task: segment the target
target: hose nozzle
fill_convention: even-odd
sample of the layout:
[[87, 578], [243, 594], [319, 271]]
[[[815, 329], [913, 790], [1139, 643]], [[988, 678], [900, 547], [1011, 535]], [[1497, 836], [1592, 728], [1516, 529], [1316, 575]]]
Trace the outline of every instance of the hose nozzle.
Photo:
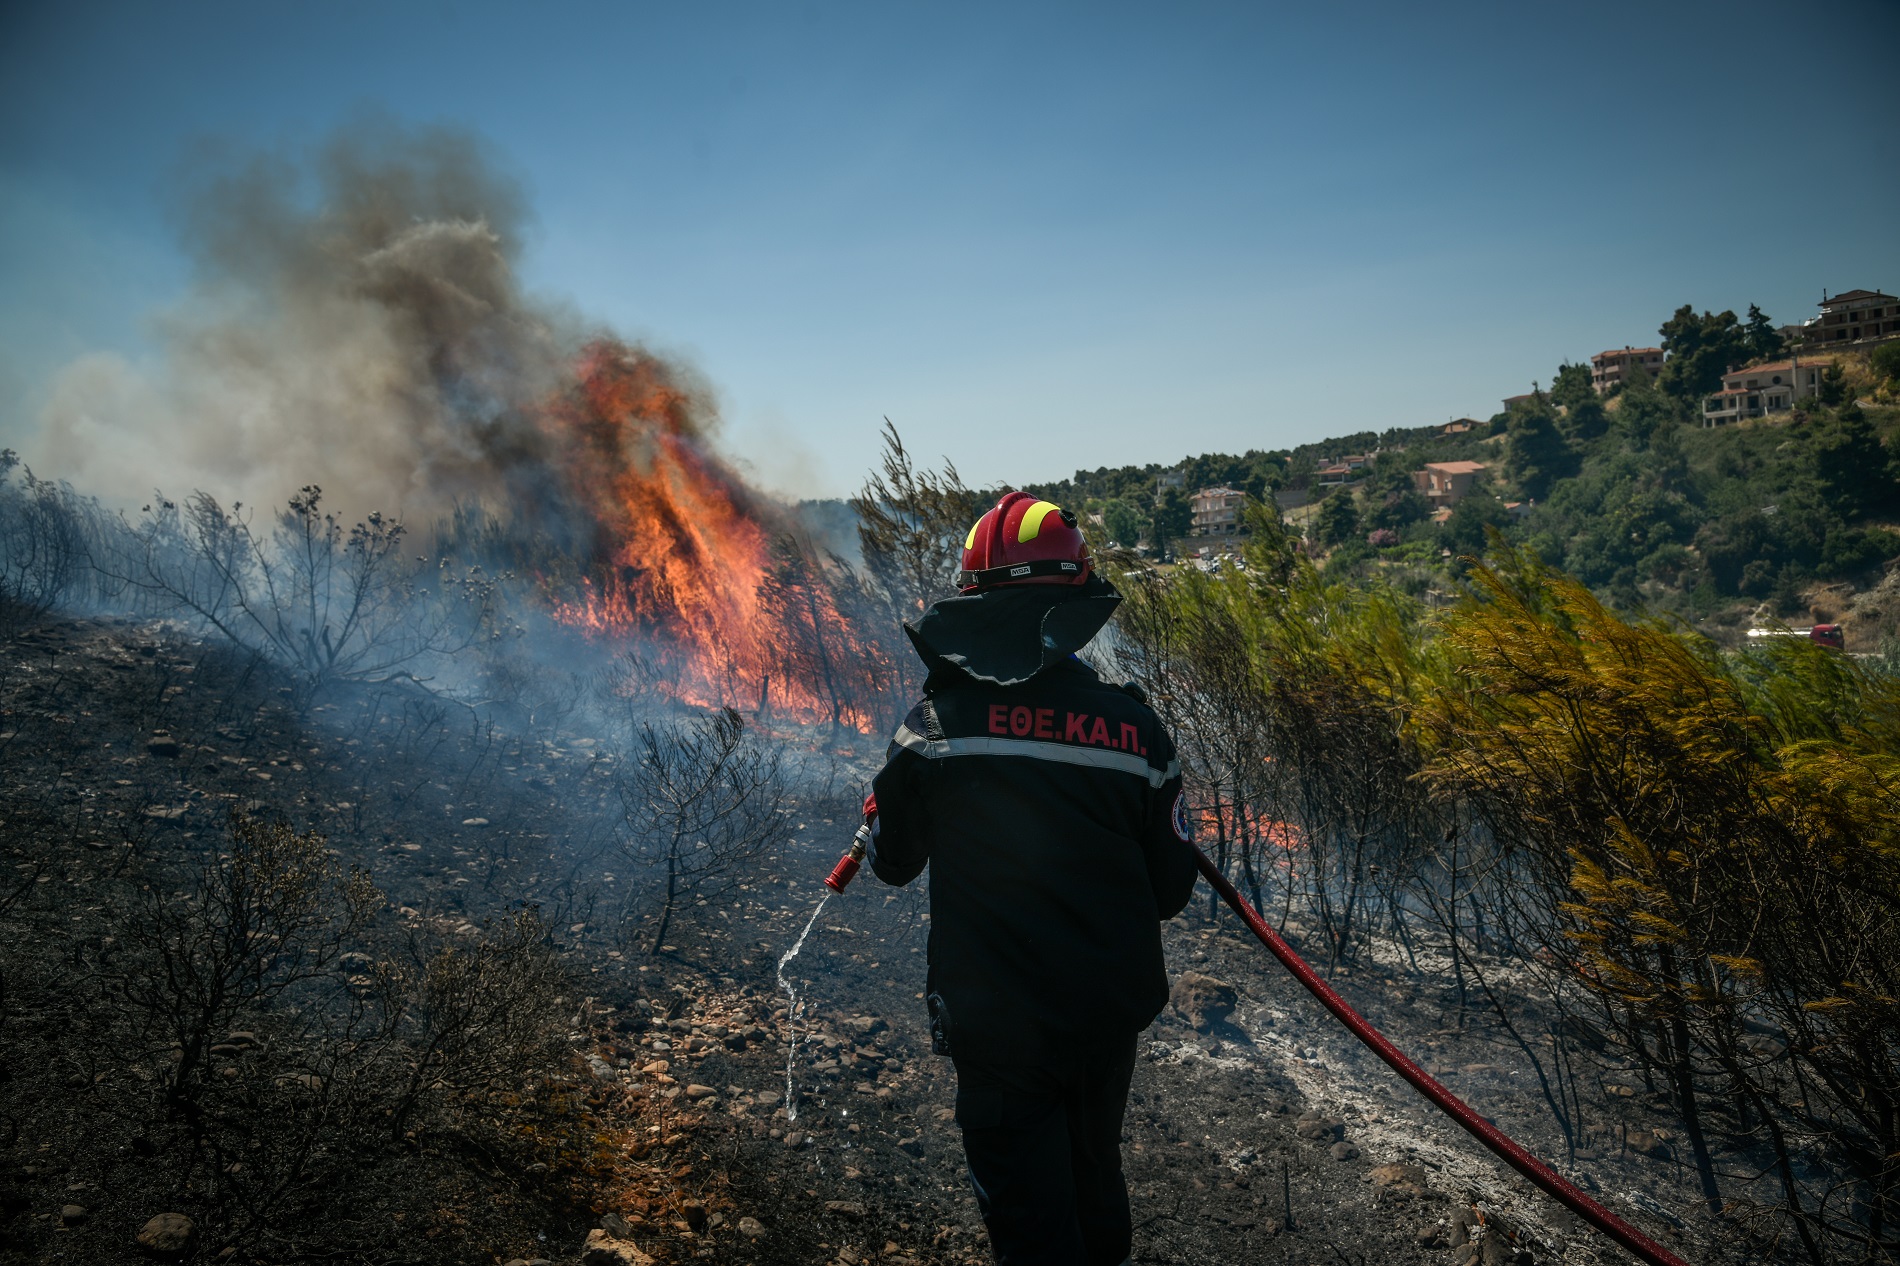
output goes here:
[[857, 873], [866, 854], [867, 846], [871, 836], [869, 823], [859, 825], [850, 848], [823, 882], [832, 891], [841, 893]]

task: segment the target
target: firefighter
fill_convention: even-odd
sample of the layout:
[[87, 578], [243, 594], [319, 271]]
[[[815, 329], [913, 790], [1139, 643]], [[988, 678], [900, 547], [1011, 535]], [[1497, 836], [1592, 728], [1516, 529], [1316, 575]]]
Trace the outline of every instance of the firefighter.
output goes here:
[[1009, 492], [976, 522], [964, 543], [958, 595], [937, 601], [908, 634], [928, 669], [923, 698], [898, 729], [866, 803], [872, 871], [884, 882], [903, 886], [931, 868], [927, 996], [934, 1050], [951, 1058], [957, 1074], [956, 1112], [974, 1191], [998, 1261], [1008, 1266], [1117, 1266], [1131, 1254], [1131, 1219], [1119, 1142], [1138, 1038], [1169, 996], [1159, 926], [1186, 907], [1195, 876], [1174, 743], [1137, 687], [1109, 685], [1075, 655], [1102, 628], [1121, 598], [1094, 570], [1073, 513], [1022, 492]]

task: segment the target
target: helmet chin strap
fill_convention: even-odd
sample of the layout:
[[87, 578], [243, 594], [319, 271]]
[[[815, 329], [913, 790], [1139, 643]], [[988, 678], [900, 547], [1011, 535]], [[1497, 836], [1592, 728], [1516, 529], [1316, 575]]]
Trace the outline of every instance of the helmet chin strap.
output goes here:
[[956, 585], [960, 588], [982, 588], [1011, 581], [1046, 576], [1059, 576], [1079, 581], [1086, 578], [1089, 566], [1087, 560], [1044, 559], [971, 571], [962, 571], [957, 574]]

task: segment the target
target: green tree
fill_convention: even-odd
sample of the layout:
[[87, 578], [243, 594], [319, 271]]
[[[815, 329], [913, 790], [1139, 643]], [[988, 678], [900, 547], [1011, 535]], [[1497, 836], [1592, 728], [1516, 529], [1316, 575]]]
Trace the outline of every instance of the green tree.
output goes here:
[[1478, 491], [1463, 497], [1453, 506], [1451, 515], [1443, 527], [1442, 542], [1457, 557], [1481, 557], [1488, 548], [1486, 528], [1493, 527], [1503, 530], [1511, 524], [1511, 514], [1496, 497]]
[[1316, 518], [1315, 531], [1321, 544], [1331, 547], [1339, 546], [1356, 537], [1359, 529], [1359, 518], [1352, 493], [1342, 489], [1336, 491], [1322, 502]]
[[1887, 451], [1860, 408], [1851, 402], [1831, 421], [1818, 427], [1812, 451], [1816, 472], [1829, 505], [1844, 518], [1852, 519], [1883, 512], [1896, 505], [1896, 486]]
[[1870, 366], [1877, 376], [1890, 382], [1900, 382], [1900, 342], [1889, 342], [1877, 348], [1870, 354], [1869, 361]]
[[1151, 514], [1151, 541], [1158, 550], [1167, 551], [1176, 538], [1186, 536], [1192, 524], [1192, 510], [1187, 498], [1180, 488], [1164, 489]]
[[1559, 422], [1559, 426], [1567, 438], [1574, 443], [1581, 444], [1594, 440], [1606, 433], [1609, 428], [1609, 417], [1601, 401], [1593, 392], [1589, 397], [1570, 405]]
[[1830, 363], [1822, 373], [1817, 396], [1821, 404], [1830, 408], [1840, 406], [1848, 397], [1848, 389], [1846, 384], [1844, 367], [1836, 360]]
[[1582, 402], [1595, 400], [1597, 394], [1593, 385], [1589, 366], [1565, 361], [1560, 365], [1548, 394], [1554, 404], [1572, 410]]
[[1364, 520], [1368, 528], [1397, 530], [1430, 517], [1430, 505], [1420, 493], [1408, 486], [1402, 490], [1389, 491], [1375, 504]]
[[1696, 314], [1691, 305], [1682, 305], [1659, 329], [1666, 358], [1658, 384], [1685, 411], [1692, 406], [1699, 410], [1701, 399], [1718, 388], [1723, 374], [1751, 357], [1748, 332], [1732, 311]]
[[1705, 563], [1718, 590], [1727, 594], [1765, 592], [1773, 571], [1773, 558], [1781, 552], [1772, 520], [1753, 508], [1704, 523], [1695, 536], [1695, 547]]
[[1631, 448], [1640, 451], [1648, 448], [1654, 436], [1665, 427], [1672, 425], [1678, 415], [1675, 403], [1655, 384], [1640, 378], [1633, 378], [1621, 394], [1616, 420]]
[[1783, 348], [1783, 338], [1770, 319], [1756, 304], [1750, 304], [1745, 329], [1747, 348], [1750, 360], [1767, 360], [1779, 355]]
[[1141, 517], [1137, 509], [1125, 499], [1116, 498], [1107, 502], [1102, 510], [1104, 527], [1111, 540], [1125, 547], [1133, 547], [1141, 534]]
[[1577, 473], [1576, 456], [1559, 429], [1550, 406], [1542, 399], [1535, 399], [1522, 409], [1513, 411], [1506, 444], [1506, 468], [1511, 478], [1532, 499], [1543, 500], [1557, 481]]

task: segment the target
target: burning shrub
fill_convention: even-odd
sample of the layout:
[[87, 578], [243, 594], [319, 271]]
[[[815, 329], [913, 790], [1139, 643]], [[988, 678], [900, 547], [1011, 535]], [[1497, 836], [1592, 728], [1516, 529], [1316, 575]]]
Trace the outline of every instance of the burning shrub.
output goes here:
[[[778, 671], [778, 680], [804, 690], [821, 692], [824, 712], [834, 733], [845, 726], [861, 730], [876, 724], [885, 710], [878, 708], [881, 683], [890, 679], [888, 660], [878, 647], [863, 636], [862, 621], [850, 617], [863, 612], [866, 606], [863, 582], [836, 554], [823, 554], [787, 534], [774, 543], [769, 567], [759, 589], [760, 610], [775, 626], [772, 660]], [[763, 686], [760, 693], [761, 712], [765, 711], [769, 693]]]

